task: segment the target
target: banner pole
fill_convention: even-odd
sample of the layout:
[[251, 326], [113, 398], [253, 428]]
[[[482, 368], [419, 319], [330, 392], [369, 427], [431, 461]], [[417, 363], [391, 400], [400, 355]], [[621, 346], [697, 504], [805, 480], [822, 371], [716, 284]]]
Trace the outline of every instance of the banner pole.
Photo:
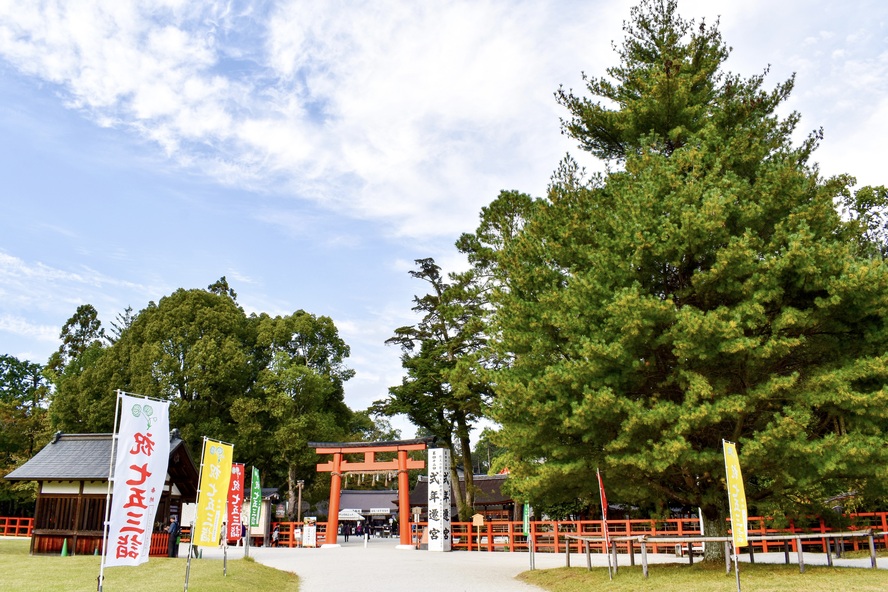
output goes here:
[[228, 523], [227, 518], [228, 512], [228, 502], [226, 501], [224, 513], [226, 519], [223, 523], [222, 533], [223, 559], [223, 576], [227, 576], [227, 561], [228, 539]]
[[741, 592], [740, 576], [739, 571], [739, 555], [738, 550], [735, 546], [734, 549], [735, 576], [736, 580], [737, 592]]
[[611, 565], [611, 557], [609, 535], [607, 524], [607, 503], [604, 491], [603, 481], [600, 474], [600, 470], [597, 466], [596, 473], [599, 486], [600, 500], [602, 508], [602, 528], [605, 541], [605, 548], [608, 560], [608, 569], [609, 579], [612, 580], [613, 576]]
[[748, 545], [746, 499], [739, 459], [736, 449], [736, 444], [722, 439], [726, 473], [726, 482], [728, 489], [728, 498], [731, 517], [732, 535], [737, 591], [740, 592], [739, 557], [739, 547]]
[[249, 555], [251, 532], [251, 527], [250, 522], [248, 517], [246, 525], [244, 525], [242, 521], [242, 526], [245, 530], [245, 535], [246, 541], [244, 542], [245, 556], [247, 558], [251, 557]]
[[105, 561], [107, 550], [107, 540], [109, 527], [111, 504], [112, 478], [119, 427], [119, 416], [121, 396], [121, 392], [118, 388], [116, 392], [116, 400], [114, 420], [114, 425], [111, 442], [111, 450], [109, 462], [108, 482], [106, 496], [106, 509], [103, 529], [102, 550], [102, 555], [100, 563], [100, 572], [98, 577], [97, 592], [103, 592], [103, 586]]
[[[188, 551], [188, 556], [186, 564], [186, 570], [184, 588], [184, 592], [188, 592], [188, 587], [190, 572], [191, 560], [193, 552], [195, 533], [195, 522], [192, 521], [190, 529], [190, 537]], [[197, 499], [201, 498], [200, 497], [202, 481], [204, 452], [206, 448], [207, 438], [205, 435], [202, 440], [201, 463], [199, 470], [199, 479], [197, 493]]]

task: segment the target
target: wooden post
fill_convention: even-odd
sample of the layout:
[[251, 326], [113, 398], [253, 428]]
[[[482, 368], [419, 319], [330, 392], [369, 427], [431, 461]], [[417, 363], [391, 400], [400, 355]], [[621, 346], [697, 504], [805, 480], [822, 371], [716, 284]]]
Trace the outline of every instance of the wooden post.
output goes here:
[[325, 544], [332, 545], [337, 544], [337, 539], [338, 519], [341, 488], [341, 476], [342, 452], [333, 452], [333, 464], [331, 474], [331, 485], [330, 492], [328, 518], [325, 539]]
[[877, 566], [876, 551], [874, 540], [874, 537], [871, 531], [868, 536], [868, 540], [870, 552], [871, 565], [874, 570]]
[[616, 574], [618, 570], [617, 551], [617, 546], [615, 542], [611, 541], [611, 547], [613, 563], [613, 573]]
[[645, 540], [641, 540], [641, 549], [642, 569], [645, 580], [648, 578], [648, 570], [647, 545]]
[[783, 543], [785, 562], [786, 565], [789, 565], [790, 561], [789, 556], [789, 541], [784, 539]]
[[751, 564], [755, 564], [755, 554], [754, 545], [752, 541], [750, 540], [748, 545], [750, 558], [750, 562]]
[[723, 542], [724, 546], [726, 566], [726, 575], [729, 575], [731, 571], [731, 545], [728, 540]]
[[634, 545], [632, 540], [630, 539], [627, 543], [628, 550], [630, 563], [630, 566], [635, 566], [634, 553]]
[[832, 546], [832, 542], [830, 537], [826, 537], [826, 548], [827, 564], [829, 567], [833, 567]]
[[584, 540], [584, 550], [586, 555], [587, 563], [587, 568], [590, 572], [592, 568], [591, 561], [591, 557], [590, 546], [588, 540]]
[[687, 545], [688, 554], [689, 562], [690, 565], [693, 565], [693, 547], [691, 542], [688, 542]]
[[407, 462], [408, 450], [398, 450], [397, 456], [398, 466], [398, 474], [397, 472], [398, 484], [399, 514], [399, 529], [400, 545], [411, 545], [411, 529], [409, 499], [409, 486]]
[[570, 544], [569, 535], [565, 535], [565, 558], [566, 564], [565, 562], [565, 567], [570, 568]]
[[797, 550], [799, 566], [800, 573], [804, 573], [805, 567], [803, 554], [803, 550], [801, 538], [797, 537], [796, 540], [797, 546]]

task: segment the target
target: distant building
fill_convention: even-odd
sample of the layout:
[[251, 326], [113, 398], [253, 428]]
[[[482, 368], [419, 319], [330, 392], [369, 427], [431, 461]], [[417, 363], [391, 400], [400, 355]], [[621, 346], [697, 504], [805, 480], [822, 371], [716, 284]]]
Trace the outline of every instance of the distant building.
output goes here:
[[[68, 542], [68, 551], [73, 554], [92, 554], [97, 551], [101, 553], [108, 487], [109, 468], [113, 465], [111, 457], [112, 434], [67, 434], [57, 433], [49, 444], [23, 465], [5, 476], [6, 480], [37, 481], [37, 499], [30, 553], [61, 553], [64, 542]], [[162, 531], [172, 515], [180, 515], [184, 503], [196, 502], [198, 482], [198, 470], [184, 442], [178, 435], [178, 429], [171, 433], [168, 475], [157, 511], [150, 555], [166, 555], [168, 535]]]
[[[508, 478], [508, 474], [499, 474], [495, 475], [474, 475], [473, 479], [476, 492], [472, 514], [482, 514], [486, 520], [521, 520], [520, 514], [516, 514], [516, 505], [513, 500], [502, 492], [502, 486]], [[411, 508], [421, 508], [421, 521], [425, 521], [428, 502], [428, 476], [421, 475], [410, 495], [410, 502]], [[460, 472], [459, 477], [459, 486], [462, 492], [466, 491], [464, 476]], [[454, 501], [451, 507], [452, 519], [457, 520], [457, 508]]]
[[[392, 528], [397, 518], [397, 507], [398, 490], [342, 490], [340, 497], [340, 513], [351, 510], [361, 515], [366, 519], [362, 523], [362, 528], [367, 527], [373, 536], [389, 537], [393, 532], [397, 534], [397, 529]], [[357, 524], [353, 521], [345, 521], [342, 526], [355, 528]]]

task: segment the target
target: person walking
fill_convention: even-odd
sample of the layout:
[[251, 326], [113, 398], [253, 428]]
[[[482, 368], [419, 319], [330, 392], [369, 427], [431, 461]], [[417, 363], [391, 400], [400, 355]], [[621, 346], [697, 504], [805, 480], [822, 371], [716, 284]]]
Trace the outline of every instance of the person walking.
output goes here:
[[178, 558], [178, 548], [179, 546], [178, 539], [180, 531], [180, 528], [177, 516], [174, 515], [170, 517], [170, 524], [164, 529], [169, 533], [168, 548], [168, 557], [173, 558]]
[[276, 525], [273, 531], [272, 536], [272, 547], [279, 547], [280, 526]]

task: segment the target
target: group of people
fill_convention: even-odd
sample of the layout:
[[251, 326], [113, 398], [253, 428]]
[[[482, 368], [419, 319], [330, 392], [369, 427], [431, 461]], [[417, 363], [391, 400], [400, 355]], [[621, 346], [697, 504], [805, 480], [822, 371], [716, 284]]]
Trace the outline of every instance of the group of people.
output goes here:
[[370, 534], [370, 529], [359, 522], [355, 527], [348, 523], [341, 523], [339, 529], [339, 533], [343, 538], [344, 542], [348, 542], [350, 535], [355, 535], [360, 538], [369, 538]]
[[[181, 528], [177, 515], [171, 515], [169, 525], [164, 528], [165, 532], [169, 533], [168, 546], [168, 557], [173, 558], [178, 557], [178, 548], [180, 540]], [[241, 535], [235, 546], [240, 546], [245, 543], [246, 531], [246, 526], [241, 524]], [[279, 527], [276, 527], [273, 536], [273, 546], [278, 546], [277, 543], [279, 536]], [[222, 533], [223, 538], [226, 532], [225, 524], [223, 522]]]

